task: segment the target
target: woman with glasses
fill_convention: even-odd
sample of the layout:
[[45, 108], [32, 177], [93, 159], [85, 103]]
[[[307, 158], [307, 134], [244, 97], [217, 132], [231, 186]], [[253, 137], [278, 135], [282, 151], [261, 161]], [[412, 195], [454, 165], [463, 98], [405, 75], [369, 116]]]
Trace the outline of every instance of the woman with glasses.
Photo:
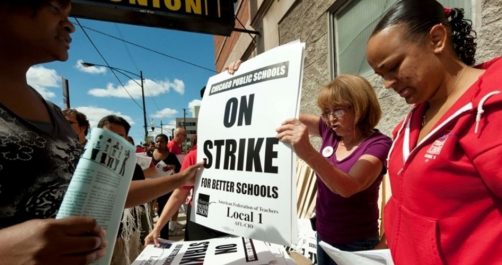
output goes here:
[[[378, 202], [379, 186], [386, 171], [386, 159], [391, 143], [391, 139], [374, 129], [381, 117], [381, 110], [372, 86], [364, 78], [353, 75], [340, 75], [332, 82], [321, 88], [318, 97], [318, 105], [321, 111], [321, 116], [302, 114], [299, 119], [292, 119], [285, 122], [277, 129], [279, 140], [291, 144], [296, 154], [315, 170], [318, 179], [317, 184], [318, 192], [316, 204], [316, 226], [318, 241], [323, 241], [342, 250], [353, 251], [373, 249], [379, 241], [378, 219], [379, 215]], [[335, 264], [318, 245], [318, 264]], [[309, 135], [321, 137], [323, 141], [319, 152], [309, 142]]]

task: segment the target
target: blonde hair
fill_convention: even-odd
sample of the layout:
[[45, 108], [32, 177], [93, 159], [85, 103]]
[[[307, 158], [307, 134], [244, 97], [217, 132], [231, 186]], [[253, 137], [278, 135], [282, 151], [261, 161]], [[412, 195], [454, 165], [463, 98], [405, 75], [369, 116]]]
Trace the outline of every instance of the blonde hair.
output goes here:
[[317, 100], [318, 105], [321, 111], [329, 110], [336, 106], [350, 107], [354, 112], [356, 128], [365, 136], [368, 136], [377, 125], [381, 117], [381, 109], [373, 88], [367, 80], [357, 75], [344, 74], [337, 77], [337, 78], [321, 88]]

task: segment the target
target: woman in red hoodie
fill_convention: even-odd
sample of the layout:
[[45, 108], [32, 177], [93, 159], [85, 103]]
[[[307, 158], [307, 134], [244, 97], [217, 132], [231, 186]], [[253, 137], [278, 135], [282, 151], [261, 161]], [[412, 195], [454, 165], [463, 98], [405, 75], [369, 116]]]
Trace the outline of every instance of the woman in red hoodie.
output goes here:
[[394, 143], [389, 155], [388, 167], [393, 194], [385, 209], [385, 232], [396, 265], [477, 264], [502, 264], [502, 173], [499, 169], [502, 161], [502, 62], [499, 58], [474, 67], [475, 39], [470, 22], [463, 19], [463, 9], [446, 9], [434, 0], [404, 0], [396, 3], [383, 17], [374, 30], [368, 42], [367, 52], [369, 64], [384, 80], [385, 87], [393, 89], [410, 104], [414, 105], [410, 112], [394, 131]]

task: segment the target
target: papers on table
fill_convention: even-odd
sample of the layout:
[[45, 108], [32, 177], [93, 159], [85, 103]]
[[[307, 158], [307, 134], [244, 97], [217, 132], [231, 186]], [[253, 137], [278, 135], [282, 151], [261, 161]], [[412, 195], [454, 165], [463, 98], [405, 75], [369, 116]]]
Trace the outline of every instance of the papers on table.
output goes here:
[[252, 265], [264, 264], [277, 265], [290, 265], [295, 264], [285, 251], [283, 246], [268, 243], [261, 241], [239, 237], [226, 237], [207, 240], [197, 241], [186, 241], [163, 243], [163, 247], [156, 247], [153, 245], [148, 245], [131, 265], [161, 265], [192, 264], [228, 264], [237, 265], [241, 264]]
[[343, 251], [331, 246], [323, 241], [322, 240], [319, 244], [330, 257], [339, 265], [355, 265], [353, 264], [362, 265], [394, 265], [389, 249], [373, 250], [363, 251], [359, 251], [353, 252]]

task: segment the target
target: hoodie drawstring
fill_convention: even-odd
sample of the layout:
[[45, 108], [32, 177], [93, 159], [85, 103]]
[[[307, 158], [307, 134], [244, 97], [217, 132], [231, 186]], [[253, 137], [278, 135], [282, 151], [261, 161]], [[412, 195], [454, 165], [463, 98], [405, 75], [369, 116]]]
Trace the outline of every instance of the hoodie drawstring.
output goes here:
[[501, 93], [500, 91], [493, 91], [489, 93], [482, 97], [477, 107], [477, 110], [475, 122], [475, 128], [474, 133], [477, 134], [478, 134], [479, 128], [479, 124], [481, 120], [481, 117], [484, 112], [483, 107], [483, 105], [487, 99], [494, 95]]

